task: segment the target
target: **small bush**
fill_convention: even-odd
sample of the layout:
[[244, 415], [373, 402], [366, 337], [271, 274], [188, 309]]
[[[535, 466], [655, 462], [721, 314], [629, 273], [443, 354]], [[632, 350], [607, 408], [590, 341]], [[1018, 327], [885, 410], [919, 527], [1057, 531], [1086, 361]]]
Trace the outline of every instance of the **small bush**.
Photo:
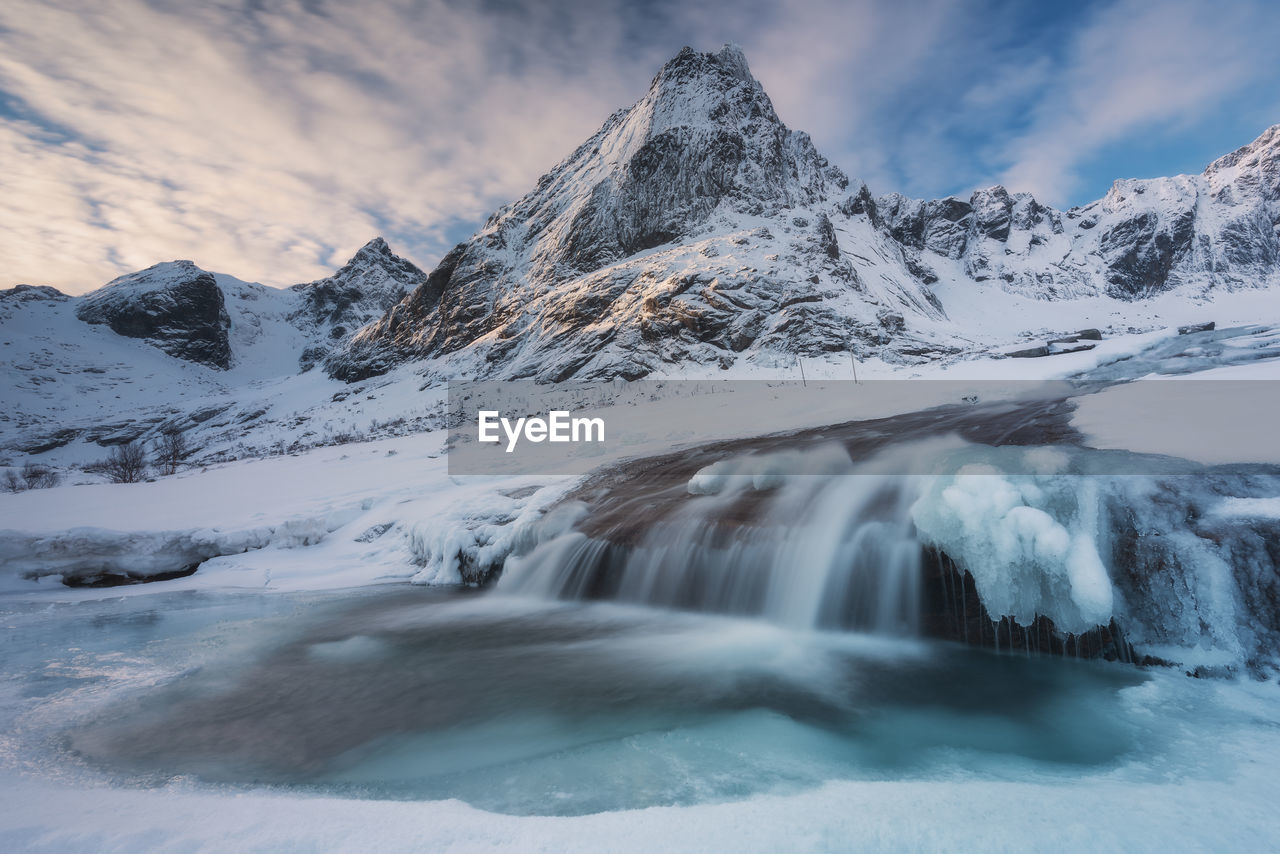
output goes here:
[[189, 453], [185, 433], [175, 428], [171, 428], [164, 431], [155, 446], [155, 464], [162, 474], [171, 475], [176, 473], [183, 459]]
[[113, 483], [133, 483], [142, 481], [145, 477], [147, 468], [146, 455], [142, 446], [136, 442], [131, 442], [115, 446], [106, 460], [102, 462], [102, 470]]
[[26, 462], [20, 472], [13, 469], [7, 470], [0, 482], [0, 487], [8, 492], [15, 493], [28, 490], [49, 488], [59, 485], [61, 478], [60, 474], [48, 466], [32, 462]]
[[27, 489], [41, 489], [54, 487], [58, 485], [61, 478], [58, 472], [47, 466], [32, 462], [27, 462], [23, 467], [21, 474], [22, 479]]

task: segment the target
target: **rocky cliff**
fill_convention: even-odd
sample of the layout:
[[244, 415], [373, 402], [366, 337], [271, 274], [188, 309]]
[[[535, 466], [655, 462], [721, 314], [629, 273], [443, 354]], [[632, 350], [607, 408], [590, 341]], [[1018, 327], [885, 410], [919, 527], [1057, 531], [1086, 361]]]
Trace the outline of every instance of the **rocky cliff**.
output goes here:
[[739, 49], [728, 46], [714, 55], [684, 49], [657, 74], [643, 100], [617, 113], [524, 197], [498, 212], [470, 239], [454, 248], [417, 289], [328, 360], [328, 372], [341, 379], [361, 380], [413, 359], [445, 359], [444, 374], [541, 379], [635, 378], [675, 363], [729, 366], [743, 356], [757, 360], [845, 350], [900, 362], [947, 352], [946, 337], [935, 334], [946, 309], [932, 292], [934, 283], [994, 282], [1009, 292], [1044, 300], [1102, 295], [1129, 301], [1181, 286], [1195, 290], [1271, 286], [1280, 278], [1280, 194], [1277, 183], [1280, 125], [1196, 176], [1118, 181], [1104, 199], [1065, 212], [996, 185], [962, 198], [917, 201], [893, 193], [876, 197], [825, 161], [806, 135], [784, 126]]

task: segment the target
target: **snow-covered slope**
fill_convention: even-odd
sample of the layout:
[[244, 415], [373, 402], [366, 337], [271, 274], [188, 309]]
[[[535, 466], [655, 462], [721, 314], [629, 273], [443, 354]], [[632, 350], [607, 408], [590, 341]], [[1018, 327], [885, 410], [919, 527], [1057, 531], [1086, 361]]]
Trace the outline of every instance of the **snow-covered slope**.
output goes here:
[[189, 261], [166, 262], [118, 279], [82, 297], [69, 297], [51, 288], [22, 286], [0, 292], [0, 374], [6, 405], [0, 416], [0, 449], [37, 454], [69, 446], [81, 446], [66, 461], [81, 461], [103, 454], [100, 447], [144, 437], [170, 426], [203, 432], [202, 445], [232, 442], [243, 426], [261, 417], [281, 397], [304, 401], [307, 408], [330, 400], [339, 384], [319, 375], [298, 376], [362, 325], [383, 312], [426, 277], [418, 268], [394, 255], [380, 237], [362, 248], [347, 265], [326, 279], [281, 290], [205, 271]]
[[1276, 286], [1280, 278], [1280, 127], [1276, 124], [1251, 143], [1209, 165], [1201, 175], [1118, 180], [1103, 199], [1061, 213], [1025, 194], [1011, 193], [999, 186], [975, 192], [967, 201], [955, 198], [926, 202], [891, 194], [878, 198], [869, 213], [899, 241], [927, 280], [940, 275], [957, 280], [998, 281], [1006, 291], [1043, 299], [1070, 298], [1103, 294], [1129, 301], [1176, 289], [1195, 294], [1221, 289]]

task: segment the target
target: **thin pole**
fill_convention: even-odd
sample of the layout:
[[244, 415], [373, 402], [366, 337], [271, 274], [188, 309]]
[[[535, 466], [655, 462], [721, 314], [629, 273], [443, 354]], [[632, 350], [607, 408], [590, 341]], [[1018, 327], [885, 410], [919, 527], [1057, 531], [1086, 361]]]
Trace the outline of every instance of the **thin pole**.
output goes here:
[[853, 371], [853, 376], [855, 384], [858, 384], [857, 372], [856, 367], [856, 361], [854, 353], [852, 349], [850, 351], [851, 363]]
[[807, 382], [805, 379], [802, 360], [800, 356], [797, 353], [797, 363], [799, 367], [802, 378], [802, 383], [803, 387], [807, 387]]

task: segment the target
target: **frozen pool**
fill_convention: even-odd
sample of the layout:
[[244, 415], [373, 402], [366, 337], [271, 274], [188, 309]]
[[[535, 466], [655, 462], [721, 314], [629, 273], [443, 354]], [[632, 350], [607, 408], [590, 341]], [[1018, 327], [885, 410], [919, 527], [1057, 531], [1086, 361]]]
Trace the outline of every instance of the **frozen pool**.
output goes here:
[[1206, 681], [1114, 664], [987, 653], [953, 645], [786, 629], [763, 621], [606, 603], [547, 602], [500, 595], [389, 586], [327, 594], [162, 593], [58, 602], [7, 602], [2, 606], [0, 840], [11, 850], [217, 850], [290, 846], [299, 850], [522, 847], [533, 838], [562, 850], [733, 847], [737, 850], [846, 850], [852, 839], [868, 839], [876, 849], [1040, 848], [1066, 840], [1130, 848], [1267, 850], [1280, 754], [1280, 706], [1274, 684]]

